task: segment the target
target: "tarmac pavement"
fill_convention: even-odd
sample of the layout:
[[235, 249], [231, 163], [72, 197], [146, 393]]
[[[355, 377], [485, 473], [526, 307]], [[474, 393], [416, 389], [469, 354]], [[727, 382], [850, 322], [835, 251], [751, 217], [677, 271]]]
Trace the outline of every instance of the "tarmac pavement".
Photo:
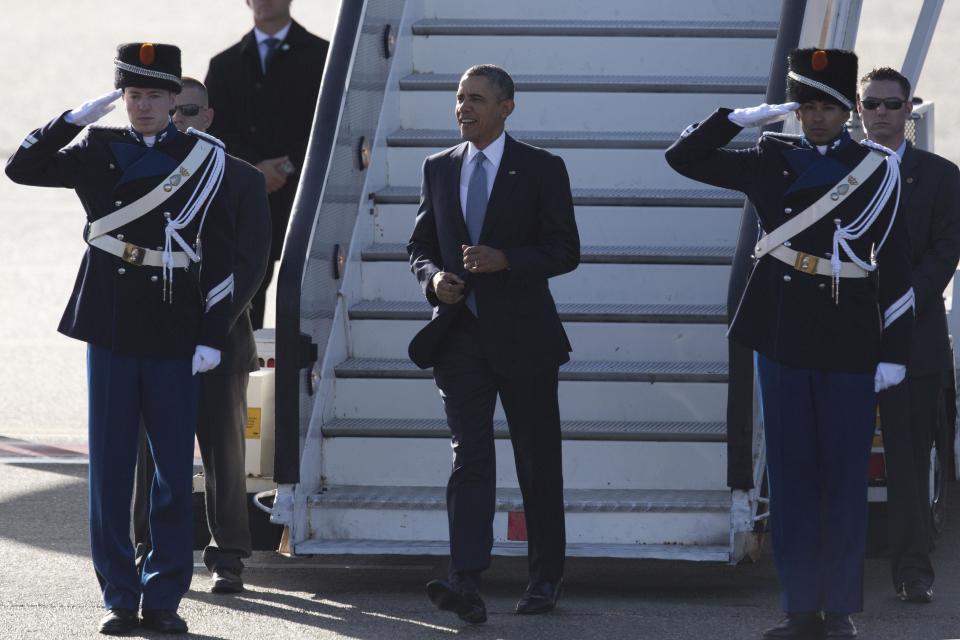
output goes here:
[[[569, 559], [561, 605], [552, 615], [519, 617], [511, 611], [525, 584], [525, 560], [499, 557], [484, 578], [483, 591], [489, 611], [489, 623], [471, 627], [451, 614], [434, 610], [423, 592], [426, 581], [445, 574], [445, 559], [429, 557], [325, 557], [288, 559], [271, 552], [256, 552], [244, 574], [248, 590], [236, 596], [209, 594], [209, 577], [198, 556], [193, 585], [179, 609], [192, 628], [190, 637], [204, 639], [427, 640], [459, 636], [477, 640], [634, 640], [753, 639], [779, 619], [778, 585], [769, 553], [757, 563], [737, 566], [651, 561]], [[97, 638], [97, 623], [104, 613], [88, 553], [85, 464], [55, 464], [39, 457], [34, 463], [0, 461], [0, 636], [3, 640]], [[907, 605], [895, 600], [885, 559], [866, 561], [865, 613], [854, 616], [862, 638], [872, 640], [940, 640], [960, 637], [960, 561], [956, 552], [960, 539], [960, 487], [950, 485], [948, 522], [933, 559], [938, 572], [935, 601], [929, 605]], [[141, 637], [161, 637], [144, 632]]]

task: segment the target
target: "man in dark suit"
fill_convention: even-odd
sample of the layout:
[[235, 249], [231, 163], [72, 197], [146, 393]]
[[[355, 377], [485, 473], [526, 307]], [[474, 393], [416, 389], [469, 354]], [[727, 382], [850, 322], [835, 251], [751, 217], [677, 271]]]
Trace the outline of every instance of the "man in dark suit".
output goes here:
[[[212, 591], [217, 594], [243, 591], [242, 558], [249, 557], [252, 545], [248, 518], [244, 458], [245, 447], [244, 432], [247, 411], [246, 392], [249, 372], [260, 369], [249, 315], [250, 301], [263, 279], [270, 247], [270, 216], [263, 175], [246, 162], [227, 155], [223, 185], [229, 214], [232, 218], [235, 235], [234, 265], [235, 289], [230, 314], [230, 327], [220, 366], [214, 371], [201, 377], [200, 405], [196, 432], [204, 468], [206, 512], [211, 541], [204, 551], [204, 562], [213, 575]], [[190, 128], [205, 132], [214, 120], [215, 111], [209, 107], [205, 86], [194, 78], [183, 77], [181, 93], [177, 96], [173, 122], [180, 131]], [[145, 439], [141, 438], [134, 509], [134, 531], [139, 565], [151, 547], [148, 518], [149, 486], [154, 480], [154, 466]]]
[[912, 110], [910, 81], [891, 68], [874, 69], [862, 78], [858, 109], [868, 138], [898, 152], [901, 158], [902, 191], [900, 197], [900, 212], [907, 222], [911, 238], [912, 284], [916, 300], [916, 323], [907, 372], [907, 384], [894, 387], [879, 395], [885, 450], [888, 487], [889, 540], [892, 575], [898, 597], [905, 602], [931, 602], [934, 572], [928, 556], [933, 544], [929, 508], [929, 481], [930, 453], [942, 403], [942, 377], [953, 365], [942, 293], [955, 272], [960, 256], [960, 171], [956, 165], [940, 156], [915, 148], [904, 139], [905, 123]]
[[514, 108], [514, 84], [507, 72], [493, 65], [477, 65], [467, 70], [458, 85], [456, 115], [464, 143], [428, 158], [424, 163], [421, 202], [408, 249], [412, 268], [434, 310], [432, 321], [410, 341], [409, 356], [420, 368], [433, 367], [452, 435], [454, 458], [447, 489], [451, 557], [448, 580], [434, 580], [426, 586], [431, 601], [440, 609], [452, 611], [470, 623], [486, 621], [486, 608], [479, 594], [479, 574], [489, 566], [492, 546], [496, 475], [493, 422], [496, 399], [499, 394], [507, 418], [526, 517], [530, 582], [515, 611], [522, 614], [546, 613], [555, 607], [562, 581], [565, 546], [561, 437], [558, 398], [558, 368], [569, 359], [570, 347], [548, 286], [548, 278], [572, 271], [579, 264], [580, 248], [568, 177], [563, 160], [544, 151], [518, 142], [504, 132], [504, 123]]
[[307, 31], [290, 17], [290, 0], [245, 0], [253, 12], [255, 27], [236, 44], [217, 55], [211, 60], [205, 83], [209, 91], [210, 103], [218, 115], [210, 133], [223, 140], [229, 153], [256, 166], [265, 175], [273, 226], [271, 253], [264, 279], [252, 302], [251, 320], [254, 329], [262, 328], [266, 290], [271, 281], [275, 262], [280, 257], [298, 181], [298, 173], [303, 165], [329, 43]]

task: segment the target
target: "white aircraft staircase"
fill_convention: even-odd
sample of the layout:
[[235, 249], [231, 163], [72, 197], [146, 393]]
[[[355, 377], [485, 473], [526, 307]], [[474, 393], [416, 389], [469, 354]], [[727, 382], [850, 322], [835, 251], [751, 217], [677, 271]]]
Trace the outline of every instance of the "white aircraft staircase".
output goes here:
[[[506, 125], [510, 135], [562, 156], [570, 174], [582, 247], [582, 266], [549, 282], [574, 350], [560, 374], [568, 555], [701, 560], [735, 562], [752, 548], [755, 515], [764, 510], [757, 490], [731, 493], [726, 480], [727, 342], [725, 338], [727, 286], [743, 207], [742, 195], [705, 187], [677, 175], [664, 162], [663, 151], [685, 127], [721, 106], [748, 106], [763, 102], [780, 18], [780, 3], [767, 0], [488, 0], [480, 3], [448, 0], [366, 1], [357, 16], [355, 49], [335, 130], [313, 135], [336, 135], [329, 165], [318, 184], [301, 188], [299, 207], [317, 190], [320, 204], [303, 237], [287, 243], [303, 242], [307, 268], [286, 278], [300, 285], [298, 330], [319, 349], [319, 359], [288, 379], [299, 391], [299, 432], [287, 438], [299, 455], [299, 468], [281, 483], [273, 520], [289, 525], [287, 550], [296, 554], [447, 554], [449, 538], [444, 494], [452, 455], [441, 402], [430, 371], [420, 371], [406, 357], [408, 342], [431, 313], [409, 268], [405, 248], [417, 209], [422, 161], [427, 155], [460, 142], [454, 119], [455, 91], [461, 72], [474, 63], [493, 62], [510, 71], [517, 84], [516, 109]], [[498, 408], [495, 555], [525, 555], [520, 497], [502, 410]], [[760, 436], [753, 441], [753, 470], [760, 486], [763, 459]], [[322, 94], [334, 83], [329, 65]], [[750, 145], [755, 138], [744, 135], [733, 144]]]

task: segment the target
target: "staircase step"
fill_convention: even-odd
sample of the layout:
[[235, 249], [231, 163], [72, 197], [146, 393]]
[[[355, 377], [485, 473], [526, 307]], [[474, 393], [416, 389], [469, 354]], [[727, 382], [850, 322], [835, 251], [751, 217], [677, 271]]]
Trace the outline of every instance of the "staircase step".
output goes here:
[[[704, 324], [726, 324], [726, 306], [721, 304], [616, 304], [558, 303], [557, 307], [561, 320], [565, 322], [677, 323]], [[432, 309], [427, 302], [419, 301], [362, 300], [350, 307], [349, 314], [351, 319], [365, 319], [427, 320], [431, 318]]]
[[[726, 428], [724, 422], [627, 422], [605, 421], [567, 421], [562, 424], [562, 436], [564, 440], [642, 441], [647, 442], [726, 442]], [[445, 420], [407, 419], [338, 418], [324, 425], [322, 429], [324, 437], [389, 437], [412, 438], [450, 438], [450, 432]], [[506, 420], [495, 420], [494, 425], [495, 438], [503, 439], [509, 438]]]
[[412, 25], [414, 35], [428, 36], [453, 35], [568, 36], [651, 37], [686, 37], [775, 38], [778, 31], [778, 23], [774, 21], [753, 21], [749, 22], [712, 20], [566, 20], [484, 19], [451, 19], [433, 18], [420, 20]]
[[[576, 149], [666, 149], [677, 140], [680, 132], [672, 131], [534, 131], [511, 131], [510, 135], [516, 139], [538, 147]], [[387, 145], [398, 147], [450, 147], [464, 142], [457, 130], [430, 129], [400, 129], [387, 136]], [[746, 148], [755, 144], [757, 139], [756, 132], [745, 132], [740, 134], [727, 145], [728, 148]]]
[[[762, 94], [766, 90], [767, 78], [763, 76], [665, 76], [615, 75], [538, 75], [513, 75], [517, 92], [538, 92], [673, 93], [696, 94], [713, 93], [736, 94]], [[400, 90], [406, 91], [456, 92], [461, 75], [457, 74], [425, 73], [413, 73], [400, 80]]]
[[[732, 264], [734, 247], [679, 247], [657, 246], [581, 246], [581, 263], [617, 264], [636, 264], [727, 265]], [[362, 259], [366, 261], [389, 261], [408, 262], [408, 255], [404, 244], [386, 244], [373, 244], [362, 251]]]
[[[637, 544], [607, 544], [571, 543], [567, 542], [565, 549], [566, 557], [596, 557], [717, 562], [728, 562], [730, 558], [729, 548], [725, 545]], [[449, 541], [344, 540], [307, 540], [296, 545], [295, 552], [299, 555], [421, 555], [446, 556], [450, 554]], [[504, 557], [527, 557], [527, 542], [495, 542], [492, 549], [493, 555]]]
[[[725, 490], [618, 490], [588, 489], [584, 490], [565, 490], [564, 495], [566, 512], [571, 513], [661, 513], [728, 512], [730, 508], [730, 492]], [[309, 504], [337, 508], [409, 510], [427, 511], [446, 510], [446, 487], [348, 486], [333, 486], [309, 497]], [[519, 489], [497, 488], [496, 510], [503, 512], [524, 510]]]
[[465, 19], [489, 19], [491, 15], [501, 19], [528, 19], [532, 16], [544, 16], [552, 19], [583, 20], [585, 16], [622, 20], [642, 21], [653, 20], [679, 20], [694, 16], [699, 20], [738, 21], [773, 21], [779, 18], [781, 3], [768, 0], [684, 0], [680, 2], [659, 2], [651, 0], [634, 0], [615, 2], [597, 2], [593, 0], [522, 0], [486, 0], [482, 2], [452, 2], [448, 0], [423, 0], [423, 15], [427, 17]]
[[[728, 207], [743, 208], [744, 196], [738, 192], [715, 188], [666, 189], [628, 189], [609, 188], [605, 189], [573, 189], [572, 193], [574, 205], [631, 206], [688, 207]], [[389, 186], [372, 193], [374, 202], [378, 204], [415, 204], [419, 202], [420, 194], [420, 187], [396, 186]]]
[[[564, 420], [607, 421], [719, 422], [725, 420], [726, 410], [727, 384], [714, 382], [659, 382], [655, 384], [641, 384], [631, 381], [578, 381], [560, 380], [559, 387], [560, 414]], [[341, 418], [388, 418], [445, 419], [444, 409], [434, 380], [429, 378], [334, 377], [335, 397], [334, 416]], [[506, 419], [499, 403], [495, 410], [494, 419]]]
[[[605, 361], [572, 361], [560, 367], [559, 379], [563, 381], [672, 382], [727, 382], [727, 362], [627, 362]], [[421, 370], [409, 360], [368, 358], [350, 358], [337, 365], [335, 371], [338, 378], [432, 379], [432, 369]]]

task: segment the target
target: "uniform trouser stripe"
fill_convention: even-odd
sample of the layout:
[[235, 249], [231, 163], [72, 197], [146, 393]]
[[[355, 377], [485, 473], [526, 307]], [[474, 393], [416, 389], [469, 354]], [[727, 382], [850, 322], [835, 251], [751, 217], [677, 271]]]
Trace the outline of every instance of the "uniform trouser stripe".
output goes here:
[[848, 614], [862, 610], [862, 587], [867, 517], [867, 470], [874, 427], [875, 396], [872, 373], [855, 374], [788, 367], [758, 354], [757, 363], [767, 455], [771, 502], [771, 526], [775, 561], [783, 590], [782, 603], [786, 613], [825, 612]]

